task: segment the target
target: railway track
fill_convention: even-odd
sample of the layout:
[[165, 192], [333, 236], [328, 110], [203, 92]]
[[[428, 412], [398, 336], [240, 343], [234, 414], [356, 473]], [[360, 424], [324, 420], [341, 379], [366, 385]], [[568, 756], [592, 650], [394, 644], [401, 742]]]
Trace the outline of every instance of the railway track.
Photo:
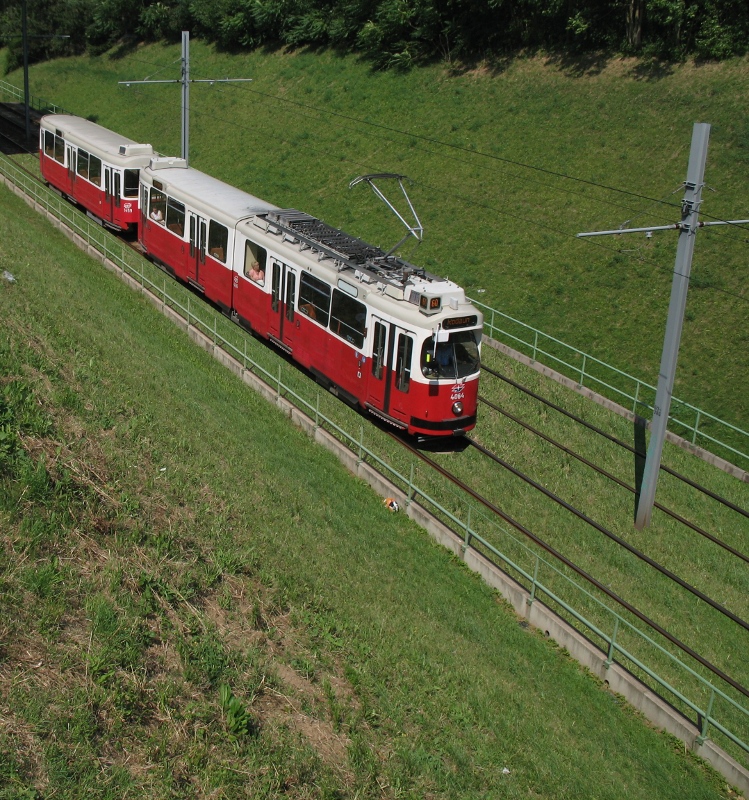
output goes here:
[[[405, 441], [395, 433], [388, 432], [390, 436], [395, 439], [415, 456], [471, 497], [492, 514], [510, 526], [546, 553], [563, 564], [575, 574], [615, 603], [662, 636], [684, 654], [693, 659], [742, 695], [749, 698], [749, 688], [730, 676], [719, 667], [712, 663], [679, 638], [671, 633], [651, 617], [614, 591], [607, 585], [570, 559], [544, 539], [466, 483], [458, 476], [421, 450]], [[696, 596], [743, 628], [749, 630], [749, 624], [684, 582], [676, 576], [669, 576]], [[471, 445], [488, 455], [487, 449], [471, 439]], [[519, 472], [491, 453], [491, 457], [515, 472]], [[648, 558], [648, 563], [655, 568], [661, 567]], [[493, 562], [497, 568], [502, 569], [504, 565]], [[536, 488], [549, 494], [546, 490], [536, 484]], [[570, 511], [574, 511], [568, 504], [564, 504]], [[493, 560], [484, 553], [484, 557]]]

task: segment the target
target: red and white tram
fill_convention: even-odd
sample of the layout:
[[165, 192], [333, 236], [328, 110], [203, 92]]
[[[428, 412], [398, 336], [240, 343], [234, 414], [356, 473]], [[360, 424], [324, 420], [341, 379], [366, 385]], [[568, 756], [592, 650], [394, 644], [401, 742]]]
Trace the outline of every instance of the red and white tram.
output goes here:
[[186, 166], [182, 159], [158, 157], [141, 170], [141, 222], [139, 239], [148, 254], [176, 277], [193, 285], [235, 320], [283, 349], [335, 394], [409, 433], [424, 437], [461, 435], [475, 426], [483, 316], [466, 298], [463, 289], [295, 209], [282, 209]]
[[43, 177], [51, 185], [87, 210], [92, 217], [111, 228], [124, 231], [134, 230], [139, 223], [138, 190], [140, 169], [148, 164], [155, 153], [150, 144], [140, 144], [85, 119], [68, 115], [47, 115], [42, 118], [40, 125], [40, 166]]

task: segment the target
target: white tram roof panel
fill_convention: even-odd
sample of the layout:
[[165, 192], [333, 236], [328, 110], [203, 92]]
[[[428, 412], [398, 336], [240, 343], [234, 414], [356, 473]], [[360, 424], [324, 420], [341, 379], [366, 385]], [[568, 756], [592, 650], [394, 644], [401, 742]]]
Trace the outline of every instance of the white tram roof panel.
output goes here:
[[[455, 283], [432, 274], [396, 256], [387, 254], [382, 249], [335, 228], [320, 220], [296, 209], [277, 209], [269, 213], [259, 215], [254, 221], [254, 225], [277, 237], [279, 241], [298, 248], [299, 257], [319, 264], [340, 273], [351, 281], [366, 285], [396, 299], [406, 300], [422, 309], [422, 313], [431, 316], [447, 305], [455, 309], [466, 302], [464, 290]], [[429, 301], [438, 300], [434, 305]], [[253, 236], [245, 230], [245, 235]]]
[[275, 205], [221, 181], [195, 169], [186, 167], [184, 159], [178, 158], [159, 157], [151, 159], [149, 166], [142, 171], [142, 175], [151, 183], [161, 184], [163, 191], [181, 202], [185, 202], [197, 211], [203, 210], [213, 218], [235, 226], [239, 220], [253, 215], [266, 213], [279, 209]]
[[142, 144], [84, 118], [71, 115], [52, 114], [43, 116], [39, 125], [46, 130], [62, 133], [65, 140], [119, 166], [137, 166], [145, 166], [154, 154], [153, 147], [149, 144]]

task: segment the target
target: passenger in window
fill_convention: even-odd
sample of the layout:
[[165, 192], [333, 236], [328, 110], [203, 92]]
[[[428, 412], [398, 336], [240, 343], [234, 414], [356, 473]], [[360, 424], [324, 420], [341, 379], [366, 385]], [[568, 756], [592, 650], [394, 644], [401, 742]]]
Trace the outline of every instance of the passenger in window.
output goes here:
[[156, 221], [160, 224], [163, 224], [164, 220], [162, 212], [159, 208], [154, 208], [151, 212], [150, 216], [152, 220]]
[[248, 277], [252, 280], [262, 285], [264, 284], [265, 272], [261, 269], [258, 261], [251, 262], [250, 268], [248, 273]]

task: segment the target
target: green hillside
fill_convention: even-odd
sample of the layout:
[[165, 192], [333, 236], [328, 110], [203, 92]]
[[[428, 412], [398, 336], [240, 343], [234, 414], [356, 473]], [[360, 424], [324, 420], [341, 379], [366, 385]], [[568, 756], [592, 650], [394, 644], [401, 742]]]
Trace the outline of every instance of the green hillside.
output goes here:
[[[252, 77], [252, 84], [193, 84], [191, 99], [191, 164], [281, 206], [301, 208], [374, 243], [390, 246], [402, 236], [398, 222], [364, 185], [349, 191], [346, 184], [359, 174], [384, 171], [403, 173], [416, 181], [410, 192], [427, 233], [421, 247], [402, 250], [413, 261], [464, 284], [473, 297], [652, 383], [656, 382], [676, 248], [676, 232], [580, 241], [577, 232], [677, 222], [694, 121], [713, 125], [702, 210], [705, 219], [749, 219], [746, 188], [749, 171], [749, 129], [744, 105], [749, 87], [749, 60], [679, 65], [623, 60], [512, 59], [500, 67], [454, 72], [440, 64], [405, 73], [377, 72], [353, 57], [339, 57], [326, 52], [259, 52], [235, 57], [220, 53], [196, 41], [191, 44], [192, 77]], [[679, 397], [746, 429], [749, 416], [749, 339], [745, 273], [747, 230], [721, 227], [699, 231], [675, 392]], [[99, 58], [73, 58], [35, 65], [31, 71], [32, 92], [168, 153], [179, 152], [179, 86], [121, 87], [118, 80], [178, 78], [179, 46], [152, 45], [114, 51]], [[8, 77], [21, 86], [19, 72]]]
[[433, 798], [706, 798], [735, 796], [669, 737], [658, 734], [544, 638], [526, 630], [492, 593], [401, 515], [391, 515], [368, 490], [155, 311], [3, 188], [0, 192], [0, 267], [11, 270], [16, 282], [0, 281], [0, 431], [0, 797], [160, 797]]

